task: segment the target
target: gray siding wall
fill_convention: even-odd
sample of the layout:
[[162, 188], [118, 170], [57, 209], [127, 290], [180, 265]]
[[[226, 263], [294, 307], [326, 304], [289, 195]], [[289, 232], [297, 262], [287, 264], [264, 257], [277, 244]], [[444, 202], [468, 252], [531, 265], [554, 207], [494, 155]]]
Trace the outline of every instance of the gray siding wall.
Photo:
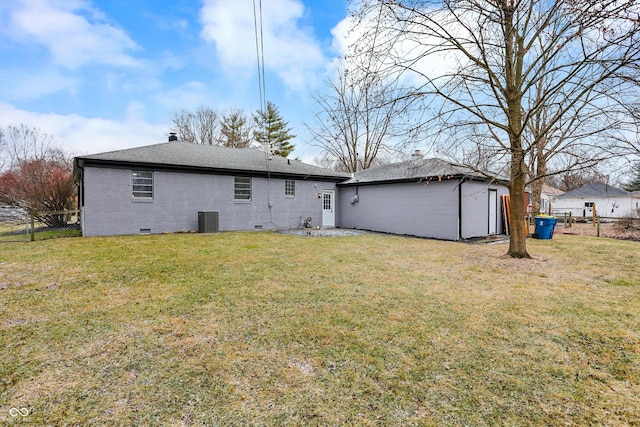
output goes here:
[[500, 195], [509, 193], [505, 186], [476, 182], [466, 181], [462, 183], [461, 234], [458, 233], [459, 199], [459, 180], [422, 183], [402, 183], [362, 186], [358, 188], [358, 202], [351, 203], [356, 193], [355, 187], [339, 187], [337, 224], [339, 227], [364, 229], [384, 232], [450, 240], [459, 240], [460, 234], [464, 238], [487, 236], [489, 231], [489, 189], [495, 189], [497, 193], [497, 204], [496, 208], [497, 222], [496, 230], [499, 234], [503, 227], [500, 206]]
[[461, 234], [464, 239], [475, 237], [487, 236], [489, 232], [489, 189], [495, 189], [497, 192], [496, 205], [497, 225], [496, 230], [500, 234], [503, 228], [502, 214], [500, 204], [500, 195], [505, 194], [509, 194], [509, 190], [505, 187], [501, 185], [478, 182], [467, 181], [462, 184], [462, 225]]
[[84, 171], [84, 205], [82, 213], [83, 232], [84, 236], [139, 234], [141, 229], [149, 229], [151, 233], [194, 231], [198, 229], [198, 211], [218, 211], [220, 231], [253, 230], [257, 227], [267, 229], [299, 227], [300, 218], [312, 217], [313, 226], [321, 224], [322, 210], [321, 200], [316, 195], [323, 190], [335, 190], [335, 183], [331, 182], [296, 180], [296, 193], [294, 198], [284, 197], [284, 179], [252, 178], [252, 202], [234, 202], [234, 176], [154, 171], [154, 196], [152, 201], [138, 201], [132, 199], [132, 170], [86, 167]]
[[458, 240], [458, 199], [457, 180], [450, 181], [421, 183], [401, 183], [358, 186], [359, 202], [351, 203], [356, 191], [355, 187], [339, 187], [337, 223], [338, 227], [353, 228], [450, 240]]

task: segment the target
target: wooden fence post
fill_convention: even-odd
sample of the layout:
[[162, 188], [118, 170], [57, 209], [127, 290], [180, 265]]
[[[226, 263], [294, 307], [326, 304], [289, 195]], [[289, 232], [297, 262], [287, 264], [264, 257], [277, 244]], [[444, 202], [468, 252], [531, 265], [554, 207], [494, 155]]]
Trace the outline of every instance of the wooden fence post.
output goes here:
[[592, 221], [593, 227], [596, 227], [597, 217], [596, 208], [596, 204], [597, 203], [593, 202], [592, 211]]
[[600, 237], [600, 217], [597, 217], [597, 237]]
[[35, 214], [33, 210], [30, 210], [30, 241], [35, 241], [35, 237], [34, 233], [35, 227]]

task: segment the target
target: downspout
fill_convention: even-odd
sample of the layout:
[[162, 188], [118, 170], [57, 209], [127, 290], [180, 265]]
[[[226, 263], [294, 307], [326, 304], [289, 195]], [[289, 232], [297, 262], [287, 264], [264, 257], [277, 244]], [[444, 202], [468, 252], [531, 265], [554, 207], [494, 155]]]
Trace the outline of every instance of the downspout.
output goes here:
[[462, 177], [458, 186], [458, 239], [462, 241], [462, 186], [464, 179]]
[[75, 166], [77, 171], [77, 175], [74, 180], [78, 187], [77, 208], [79, 212], [79, 216], [81, 228], [81, 233], [83, 236], [85, 235], [84, 230], [85, 221], [84, 220], [84, 168], [83, 161], [76, 158], [75, 161]]

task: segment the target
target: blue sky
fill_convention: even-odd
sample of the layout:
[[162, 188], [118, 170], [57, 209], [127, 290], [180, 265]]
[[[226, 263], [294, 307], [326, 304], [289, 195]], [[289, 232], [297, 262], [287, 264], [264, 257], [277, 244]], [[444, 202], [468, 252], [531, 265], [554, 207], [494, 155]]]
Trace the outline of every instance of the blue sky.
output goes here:
[[[260, 105], [257, 74], [253, 8], [253, 0], [14, 0], [0, 3], [0, 126], [24, 123], [55, 136], [57, 142], [74, 154], [86, 154], [163, 142], [172, 125], [171, 118], [176, 110], [210, 106], [222, 112], [230, 108], [238, 108], [252, 114]], [[306, 142], [305, 122], [312, 123], [315, 106], [310, 97], [311, 91], [321, 89], [335, 59], [347, 43], [347, 0], [262, 0], [267, 99], [275, 102], [298, 138], [293, 156], [310, 161], [316, 153]]]

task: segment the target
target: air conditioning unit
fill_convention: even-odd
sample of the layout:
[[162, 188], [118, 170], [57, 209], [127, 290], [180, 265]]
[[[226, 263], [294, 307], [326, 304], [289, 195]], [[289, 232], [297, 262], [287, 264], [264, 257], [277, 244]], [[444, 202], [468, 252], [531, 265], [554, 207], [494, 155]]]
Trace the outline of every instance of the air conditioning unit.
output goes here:
[[198, 233], [214, 233], [219, 231], [219, 213], [216, 211], [210, 211], [208, 212], [198, 212]]

